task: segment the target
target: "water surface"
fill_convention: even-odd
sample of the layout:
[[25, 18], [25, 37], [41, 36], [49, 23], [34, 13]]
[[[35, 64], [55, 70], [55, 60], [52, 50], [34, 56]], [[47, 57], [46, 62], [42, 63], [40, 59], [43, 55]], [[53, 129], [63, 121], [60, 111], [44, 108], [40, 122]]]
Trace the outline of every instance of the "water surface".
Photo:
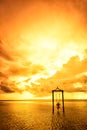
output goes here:
[[0, 101], [0, 130], [87, 130], [87, 101], [65, 101], [65, 112], [63, 115], [61, 108], [59, 112], [56, 110], [56, 106], [55, 108], [55, 112], [53, 116], [52, 111], [52, 106], [51, 102], [41, 101]]

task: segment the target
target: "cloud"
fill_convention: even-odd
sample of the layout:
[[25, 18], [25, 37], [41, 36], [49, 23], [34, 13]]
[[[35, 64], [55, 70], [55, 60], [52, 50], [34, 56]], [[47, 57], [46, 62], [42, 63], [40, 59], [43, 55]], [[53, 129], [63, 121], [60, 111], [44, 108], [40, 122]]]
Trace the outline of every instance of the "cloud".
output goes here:
[[[87, 62], [86, 53], [85, 53], [84, 57], [81, 61], [80, 58], [77, 56], [75, 56], [71, 57], [67, 63], [63, 65], [61, 70], [56, 72], [54, 75], [49, 78], [41, 78], [33, 82], [31, 76], [33, 75], [40, 74], [40, 72], [44, 71], [45, 68], [43, 66], [39, 65], [34, 65], [30, 63], [29, 63], [27, 67], [27, 64], [23, 64], [25, 65], [24, 68], [22, 68], [19, 66], [11, 66], [11, 67], [8, 71], [10, 75], [10, 76], [14, 77], [15, 76], [19, 77], [22, 76], [26, 76], [27, 78], [23, 80], [18, 82], [18, 81], [10, 81], [7, 79], [10, 77], [6, 78], [6, 77], [7, 76], [2, 73], [0, 73], [0, 77], [5, 77], [6, 80], [10, 82], [8, 82], [8, 85], [1, 85], [1, 90], [5, 93], [13, 93], [15, 92], [22, 93], [26, 91], [30, 92], [32, 94], [37, 97], [42, 97], [47, 96], [51, 94], [51, 90], [56, 88], [57, 86], [61, 89], [64, 89], [65, 92], [70, 92], [68, 93], [77, 92], [82, 92], [87, 93], [87, 71], [86, 64]], [[26, 69], [25, 67], [26, 65]], [[14, 80], [14, 78], [12, 79]], [[8, 86], [10, 87], [7, 87]], [[21, 87], [18, 87], [19, 86]]]
[[57, 85], [60, 89], [64, 89], [65, 92], [73, 93], [74, 92], [82, 92], [87, 93], [87, 61], [86, 54], [84, 54], [84, 57], [81, 61], [79, 57], [80, 56], [75, 56], [71, 57], [67, 63], [63, 65], [62, 69], [55, 74], [49, 78], [46, 79], [42, 78], [36, 81], [36, 83], [32, 83], [32, 87], [28, 86], [26, 86], [26, 90], [31, 92], [33, 94], [37, 96], [47, 96], [51, 94], [51, 90], [54, 89], [56, 89]]
[[[29, 76], [34, 75], [41, 72], [42, 70], [43, 72], [45, 68], [41, 65], [36, 64], [36, 66], [34, 63], [34, 65], [31, 63], [29, 63], [27, 67], [27, 65], [20, 64], [22, 65], [15, 66], [15, 64], [14, 64], [10, 67], [8, 71], [9, 73], [10, 74], [14, 76]], [[27, 63], [26, 62], [26, 64], [27, 64]]]
[[1, 72], [0, 73], [0, 78], [5, 77], [7, 76]]
[[51, 94], [51, 90], [49, 86], [49, 85], [44, 84], [45, 80], [43, 83], [38, 84], [32, 83], [32, 87], [31, 87], [27, 85], [26, 87], [26, 91], [28, 91], [34, 95], [34, 97], [40, 97], [49, 96]]
[[11, 53], [9, 49], [9, 46], [8, 46], [0, 40], [0, 57], [4, 58], [6, 60], [11, 61], [15, 58], [13, 58]]
[[[10, 67], [6, 70], [6, 74], [5, 72], [0, 72], [0, 79], [1, 83], [0, 87], [1, 85], [1, 90], [7, 93], [7, 92], [9, 93], [13, 92], [17, 92], [21, 93], [21, 92], [25, 91], [25, 87], [27, 83], [28, 84], [30, 80], [31, 80], [33, 75], [35, 75], [39, 73], [39, 74], [43, 72], [41, 71], [44, 71], [44, 67], [40, 65], [32, 65], [31, 63], [29, 67], [29, 65], [27, 66], [15, 66], [13, 63], [12, 67], [10, 64]], [[24, 84], [25, 85], [21, 85], [22, 81]], [[19, 80], [20, 79], [22, 80]], [[21, 87], [18, 87], [19, 86]]]
[[83, 0], [79, 1], [80, 0], [63, 0], [61, 1], [57, 0], [53, 0], [49, 1], [49, 0], [43, 1], [45, 0], [37, 1], [28, 1], [20, 0], [18, 1], [4, 0], [0, 2], [0, 34], [3, 40], [0, 41], [0, 83], [1, 81], [0, 88], [0, 92], [7, 93], [23, 93], [25, 90], [37, 96], [45, 96], [50, 95], [52, 89], [54, 89], [58, 86], [63, 89], [67, 92], [87, 92], [87, 85], [86, 87], [87, 79], [87, 50], [85, 50], [85, 54], [83, 54], [83, 50], [87, 47], [87, 35], [86, 37], [87, 31], [87, 1]]
[[87, 66], [86, 68], [87, 64], [87, 59], [86, 54], [81, 61], [79, 56], [72, 56], [66, 64], [63, 64], [62, 69], [63, 70], [58, 71], [55, 75], [54, 77], [58, 77], [60, 79], [64, 79], [62, 78], [66, 79], [68, 77], [69, 78], [77, 75], [81, 73], [87, 72]]
[[[81, 92], [87, 92], [87, 66], [86, 68], [87, 64], [87, 57], [84, 56], [83, 60], [79, 60], [81, 59], [77, 56], [72, 56], [74, 57], [71, 57], [67, 63], [63, 65], [62, 69], [56, 73], [53, 77], [54, 79], [56, 78], [61, 81], [62, 81], [63, 89], [64, 87], [65, 91], [70, 92], [78, 92], [76, 91]], [[77, 83], [80, 83], [76, 86], [78, 87], [75, 87]], [[81, 85], [82, 87], [79, 86]]]
[[5, 85], [2, 81], [0, 84], [0, 90], [4, 92], [5, 93], [12, 93], [16, 92], [12, 89], [10, 88], [12, 87], [8, 87], [6, 83]]

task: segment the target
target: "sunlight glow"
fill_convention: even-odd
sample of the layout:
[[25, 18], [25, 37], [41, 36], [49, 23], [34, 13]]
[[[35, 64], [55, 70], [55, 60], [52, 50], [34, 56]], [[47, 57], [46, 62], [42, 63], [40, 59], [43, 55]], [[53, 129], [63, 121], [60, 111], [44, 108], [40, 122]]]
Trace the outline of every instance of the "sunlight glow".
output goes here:
[[32, 99], [34, 97], [30, 92], [24, 91], [21, 98], [26, 100], [27, 99]]
[[[0, 28], [0, 82], [0, 95], [1, 93], [6, 97], [22, 98], [26, 99], [29, 98], [33, 98], [33, 94], [36, 94], [36, 98], [39, 95], [44, 98], [48, 97], [49, 93], [53, 87], [57, 88], [58, 82], [55, 83], [54, 80], [50, 81], [50, 79], [58, 79], [56, 80], [64, 79], [63, 83], [64, 87], [63, 88], [66, 92], [66, 98], [85, 98], [86, 96], [85, 94], [80, 92], [86, 91], [86, 85], [82, 86], [82, 82], [86, 83], [87, 73], [87, 29], [86, 25], [87, 19], [84, 17], [86, 16], [85, 11], [80, 11], [84, 9], [81, 5], [81, 9], [74, 5], [79, 2], [73, 3], [69, 1], [64, 3], [58, 0], [48, 1], [43, 0], [39, 1], [23, 1], [23, 0], [17, 3], [17, 1], [13, 2], [9, 2], [3, 5], [6, 1], [2, 2], [2, 8], [0, 8], [0, 13], [1, 13], [0, 17], [1, 21]], [[78, 89], [78, 96], [73, 91]], [[9, 7], [11, 7], [9, 11]], [[37, 96], [37, 92], [39, 93]], [[81, 96], [81, 94], [85, 96]]]

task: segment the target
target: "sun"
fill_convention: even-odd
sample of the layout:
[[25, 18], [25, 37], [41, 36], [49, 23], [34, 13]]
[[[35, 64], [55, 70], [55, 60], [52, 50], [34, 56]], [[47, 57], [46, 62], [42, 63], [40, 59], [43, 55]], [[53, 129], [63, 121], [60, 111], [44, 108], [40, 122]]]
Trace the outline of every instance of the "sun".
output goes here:
[[25, 100], [31, 99], [34, 98], [34, 95], [27, 91], [24, 91], [21, 96], [22, 99]]

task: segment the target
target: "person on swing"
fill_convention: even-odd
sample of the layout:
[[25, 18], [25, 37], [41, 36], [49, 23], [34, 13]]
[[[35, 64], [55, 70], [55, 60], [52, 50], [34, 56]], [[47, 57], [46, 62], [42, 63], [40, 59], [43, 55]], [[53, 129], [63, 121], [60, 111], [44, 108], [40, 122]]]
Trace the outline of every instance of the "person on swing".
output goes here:
[[56, 105], [58, 110], [59, 110], [60, 106], [60, 105], [59, 101]]

